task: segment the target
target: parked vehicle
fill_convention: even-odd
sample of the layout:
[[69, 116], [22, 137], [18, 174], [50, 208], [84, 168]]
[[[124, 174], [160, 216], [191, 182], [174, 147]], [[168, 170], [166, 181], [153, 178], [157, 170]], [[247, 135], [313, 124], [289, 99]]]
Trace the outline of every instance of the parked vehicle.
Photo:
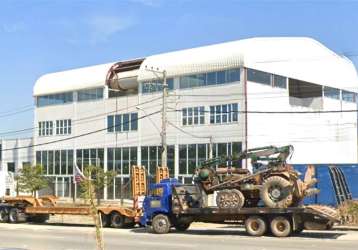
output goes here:
[[270, 231], [274, 236], [281, 237], [285, 237], [294, 233], [298, 233], [305, 229], [326, 229], [332, 226], [333, 223], [338, 221], [338, 215], [335, 209], [324, 206], [306, 206], [283, 208], [257, 207], [226, 208], [212, 207], [206, 206], [206, 194], [198, 184], [190, 185], [185, 185], [180, 183], [175, 179], [166, 179], [157, 184], [150, 185], [150, 194], [145, 197], [143, 204], [143, 214], [140, 220], [141, 224], [147, 226], [152, 232], [160, 234], [168, 233], [172, 227], [179, 231], [184, 231], [189, 228], [192, 222], [201, 222], [224, 223], [228, 221], [244, 224], [247, 233], [253, 236], [261, 236]]

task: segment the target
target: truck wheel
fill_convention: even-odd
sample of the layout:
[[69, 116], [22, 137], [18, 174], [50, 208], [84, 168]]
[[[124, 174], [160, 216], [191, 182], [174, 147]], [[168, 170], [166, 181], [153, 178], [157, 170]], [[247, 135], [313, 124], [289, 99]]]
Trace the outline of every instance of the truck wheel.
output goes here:
[[174, 226], [177, 231], [181, 231], [181, 232], [185, 231], [190, 227], [190, 223], [177, 223], [179, 224], [175, 224]]
[[276, 217], [271, 221], [270, 226], [272, 234], [277, 237], [286, 237], [290, 235], [292, 231], [292, 227], [290, 222], [287, 218], [282, 216], [277, 216], [279, 217]]
[[111, 226], [115, 228], [123, 228], [125, 225], [125, 220], [124, 216], [117, 212], [113, 212], [111, 216]]
[[28, 221], [36, 223], [44, 223], [49, 219], [49, 215], [38, 215], [31, 217], [27, 219]]
[[264, 182], [262, 188], [260, 192], [260, 197], [264, 203], [267, 207], [276, 208], [285, 208], [289, 207], [292, 203], [292, 188], [290, 182], [285, 179], [279, 176], [274, 176], [267, 178]]
[[19, 210], [16, 208], [11, 208], [9, 212], [9, 222], [12, 223], [18, 223], [18, 219], [19, 215], [18, 216]]
[[152, 221], [152, 229], [154, 233], [159, 234], [165, 234], [169, 232], [170, 230], [171, 224], [169, 220], [168, 216], [161, 214], [159, 214], [155, 216]]
[[9, 220], [9, 215], [7, 209], [3, 208], [1, 208], [0, 211], [0, 223], [7, 223]]
[[240, 191], [235, 189], [233, 190], [232, 191], [232, 208], [241, 208], [243, 207], [245, 203], [245, 199], [243, 193]]
[[267, 230], [267, 226], [266, 221], [262, 218], [258, 216], [249, 216], [245, 221], [245, 225], [246, 231], [249, 235], [254, 236], [261, 236], [265, 234]]
[[109, 227], [110, 225], [110, 215], [107, 215], [101, 212], [100, 213], [102, 225], [102, 227]]

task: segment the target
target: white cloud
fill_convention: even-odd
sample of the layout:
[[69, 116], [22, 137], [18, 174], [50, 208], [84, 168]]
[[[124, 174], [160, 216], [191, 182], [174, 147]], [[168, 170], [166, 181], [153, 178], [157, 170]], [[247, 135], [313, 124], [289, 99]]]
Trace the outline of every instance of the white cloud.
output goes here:
[[127, 29], [131, 27], [135, 24], [135, 20], [132, 18], [127, 17], [113, 16], [104, 15], [102, 16], [95, 16], [91, 18], [88, 19], [86, 23], [87, 23], [92, 42], [106, 41], [107, 40], [113, 35], [119, 32]]
[[6, 33], [15, 33], [21, 31], [25, 29], [25, 24], [23, 23], [5, 23], [0, 26], [2, 31]]
[[161, 5], [162, 4], [162, 0], [130, 0], [131, 2], [136, 3], [142, 4], [148, 6], [154, 7], [154, 6], [156, 7]]

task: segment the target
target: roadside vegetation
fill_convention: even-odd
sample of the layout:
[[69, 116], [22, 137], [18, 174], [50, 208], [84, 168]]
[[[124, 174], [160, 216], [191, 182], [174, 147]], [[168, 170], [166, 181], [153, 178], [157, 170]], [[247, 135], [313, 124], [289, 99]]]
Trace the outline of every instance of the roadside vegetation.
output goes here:
[[358, 225], [358, 200], [355, 200], [351, 201], [347, 201], [339, 207], [339, 212], [342, 219], [342, 222], [345, 224], [354, 225]]
[[80, 184], [81, 188], [82, 196], [88, 203], [90, 207], [90, 213], [96, 228], [96, 242], [98, 250], [104, 250], [105, 248], [102, 231], [102, 223], [101, 218], [98, 212], [98, 206], [100, 203], [100, 194], [104, 187], [111, 185], [115, 176], [116, 176], [116, 172], [112, 171], [105, 172], [102, 167], [98, 166], [86, 166], [83, 173], [84, 177]]
[[43, 175], [43, 167], [40, 165], [30, 166], [32, 165], [26, 165], [20, 170], [19, 174], [15, 177], [15, 181], [17, 182], [17, 195], [19, 192], [30, 193], [35, 197], [37, 196], [37, 191], [44, 188], [48, 187], [48, 182], [47, 178]]

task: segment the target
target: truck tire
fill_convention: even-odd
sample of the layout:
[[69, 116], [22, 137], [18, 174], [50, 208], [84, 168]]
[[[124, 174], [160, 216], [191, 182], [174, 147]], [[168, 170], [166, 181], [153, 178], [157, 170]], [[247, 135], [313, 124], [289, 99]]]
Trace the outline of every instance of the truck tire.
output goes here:
[[167, 234], [170, 230], [171, 224], [169, 219], [168, 216], [161, 214], [157, 214], [152, 220], [152, 225], [151, 227], [154, 233], [159, 234]]
[[190, 226], [190, 223], [177, 223], [179, 224], [175, 224], [174, 226], [177, 231], [179, 231], [183, 232], [187, 230]]
[[267, 230], [267, 224], [265, 220], [262, 217], [258, 216], [249, 216], [245, 221], [245, 225], [246, 231], [249, 235], [254, 236], [261, 236], [265, 234]]
[[102, 227], [109, 227], [111, 223], [110, 224], [111, 219], [110, 215], [107, 215], [101, 212], [100, 213], [102, 225]]
[[11, 208], [9, 211], [9, 222], [12, 223], [18, 223], [19, 221], [19, 210], [16, 208]]
[[278, 216], [273, 219], [272, 220], [270, 224], [270, 228], [273, 235], [277, 237], [285, 237], [289, 236], [292, 232], [292, 227], [290, 222], [286, 217], [280, 216]]
[[7, 223], [9, 221], [9, 217], [8, 210], [5, 208], [0, 208], [0, 223]]
[[272, 208], [285, 208], [289, 207], [292, 203], [293, 201], [292, 192], [292, 188], [290, 182], [283, 178], [279, 176], [273, 176], [268, 178], [264, 181], [264, 182], [262, 187], [260, 191], [260, 197], [266, 206]]
[[124, 216], [117, 212], [113, 212], [111, 215], [111, 226], [115, 228], [124, 228], [125, 226], [125, 220]]
[[49, 219], [49, 215], [37, 215], [27, 218], [27, 221], [42, 224], [40, 223], [44, 223]]

